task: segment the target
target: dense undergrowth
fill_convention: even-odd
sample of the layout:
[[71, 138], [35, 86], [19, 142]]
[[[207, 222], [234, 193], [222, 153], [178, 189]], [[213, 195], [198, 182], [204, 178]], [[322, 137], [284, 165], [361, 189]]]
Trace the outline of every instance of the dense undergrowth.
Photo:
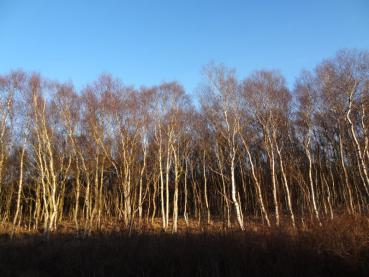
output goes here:
[[197, 228], [187, 229], [183, 227], [179, 233], [174, 235], [153, 228], [138, 232], [134, 230], [130, 233], [124, 230], [118, 232], [114, 230], [99, 232], [94, 232], [89, 235], [73, 232], [66, 228], [46, 236], [42, 233], [20, 232], [11, 238], [9, 233], [3, 232], [0, 238], [0, 276], [369, 276], [369, 222], [367, 218], [350, 218], [342, 216], [333, 221], [325, 222], [322, 227], [312, 225], [307, 229], [292, 230], [286, 227], [267, 229], [249, 224], [245, 233], [231, 229], [227, 231], [210, 227], [202, 231]]

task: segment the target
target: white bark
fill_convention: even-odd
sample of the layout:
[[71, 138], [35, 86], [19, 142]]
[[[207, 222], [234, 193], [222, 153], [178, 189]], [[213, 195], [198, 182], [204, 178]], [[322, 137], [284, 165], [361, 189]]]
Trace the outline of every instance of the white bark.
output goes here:
[[350, 127], [350, 129], [354, 142], [354, 144], [358, 153], [358, 155], [361, 167], [364, 174], [365, 179], [366, 183], [364, 183], [365, 189], [367, 191], [368, 191], [369, 183], [369, 179], [368, 170], [366, 166], [361, 148], [361, 147], [358, 140], [354, 126], [354, 125], [350, 117], [350, 114], [352, 110], [353, 95], [355, 91], [356, 87], [356, 83], [354, 87], [351, 91], [349, 97], [349, 104], [348, 109], [346, 114], [346, 118], [349, 123]]
[[231, 166], [231, 194], [233, 203], [235, 208], [237, 220], [241, 230], [244, 230], [244, 223], [239, 202], [238, 201], [236, 195], [236, 191], [235, 172], [235, 149], [232, 149]]
[[305, 145], [304, 143], [304, 148], [306, 155], [308, 159], [308, 163], [309, 165], [308, 170], [310, 189], [311, 197], [314, 213], [315, 216], [320, 226], [322, 225], [320, 220], [319, 213], [317, 207], [315, 196], [315, 192], [313, 180], [312, 175], [312, 162], [311, 155], [309, 147], [310, 147], [310, 137], [308, 137], [306, 143]]

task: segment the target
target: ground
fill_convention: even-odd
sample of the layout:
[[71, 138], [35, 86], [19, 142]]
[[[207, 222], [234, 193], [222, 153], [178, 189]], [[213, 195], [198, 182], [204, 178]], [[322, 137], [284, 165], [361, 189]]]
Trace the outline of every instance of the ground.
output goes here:
[[309, 229], [294, 231], [286, 227], [270, 229], [250, 224], [245, 232], [240, 232], [236, 228], [226, 231], [217, 228], [222, 224], [214, 224], [203, 229], [194, 226], [187, 230], [181, 222], [180, 232], [174, 235], [160, 231], [160, 227], [146, 228], [144, 232], [136, 230], [131, 231], [117, 230], [90, 233], [89, 237], [82, 233], [76, 233], [67, 228], [47, 237], [43, 233], [31, 232], [19, 232], [12, 239], [6, 231], [0, 237], [0, 276], [369, 276], [369, 221], [365, 218], [350, 218], [342, 217], [330, 222], [325, 222], [322, 227], [312, 225]]

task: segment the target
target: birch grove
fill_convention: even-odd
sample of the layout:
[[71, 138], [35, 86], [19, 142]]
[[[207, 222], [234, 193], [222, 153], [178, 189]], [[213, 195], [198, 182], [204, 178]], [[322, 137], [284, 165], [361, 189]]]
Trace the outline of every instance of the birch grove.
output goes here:
[[282, 74], [274, 70], [256, 71], [240, 79], [234, 69], [212, 63], [205, 67], [202, 81], [196, 91], [197, 95], [190, 97], [178, 82], [168, 82], [150, 87], [135, 88], [105, 74], [79, 91], [70, 83], [61, 83], [49, 80], [37, 74], [18, 71], [0, 76], [0, 224], [12, 227], [13, 233], [22, 228], [41, 230], [46, 234], [56, 231], [68, 223], [76, 229], [87, 233], [115, 226], [128, 230], [145, 228], [150, 225], [160, 226], [165, 231], [178, 232], [181, 227], [193, 225], [201, 228], [221, 223], [224, 229], [232, 227], [243, 230], [255, 223], [268, 227], [285, 225], [297, 228], [306, 226], [307, 222], [320, 225], [342, 214], [368, 216], [369, 202], [369, 52], [354, 50], [341, 50], [333, 57], [323, 61], [314, 70], [302, 72], [290, 89]]

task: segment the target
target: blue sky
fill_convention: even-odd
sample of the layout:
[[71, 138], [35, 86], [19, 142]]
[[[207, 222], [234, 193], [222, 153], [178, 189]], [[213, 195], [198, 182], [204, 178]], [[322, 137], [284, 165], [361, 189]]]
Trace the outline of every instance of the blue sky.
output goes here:
[[303, 68], [311, 69], [324, 58], [331, 56], [340, 48], [350, 48], [369, 49], [369, 1], [364, 0], [276, 1], [191, 0], [183, 1], [146, 0], [128, 1], [91, 1], [66, 0], [62, 1], [20, 0], [0, 0], [0, 73], [5, 73], [13, 69], [23, 68], [28, 71], [36, 71], [49, 78], [64, 81], [72, 80], [78, 89], [95, 79], [100, 73], [109, 72], [123, 80], [128, 85], [153, 85], [165, 81], [178, 80], [191, 94], [200, 82], [202, 67], [211, 61], [220, 62], [237, 69], [239, 77], [244, 77], [255, 69], [279, 69], [292, 87], [295, 78]]

